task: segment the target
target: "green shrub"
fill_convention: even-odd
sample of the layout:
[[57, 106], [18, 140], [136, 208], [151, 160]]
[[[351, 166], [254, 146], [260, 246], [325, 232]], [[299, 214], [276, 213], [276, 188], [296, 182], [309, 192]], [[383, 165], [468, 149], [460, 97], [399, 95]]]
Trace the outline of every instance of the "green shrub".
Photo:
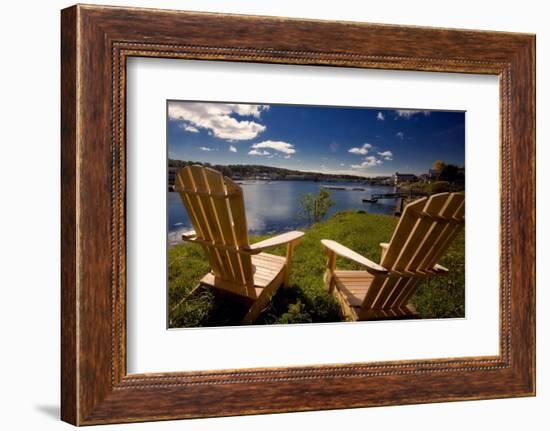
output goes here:
[[428, 193], [430, 194], [434, 194], [448, 192], [449, 190], [449, 182], [445, 181], [437, 181], [427, 184], [428, 188]]
[[308, 224], [320, 222], [324, 217], [328, 211], [334, 204], [334, 202], [331, 198], [331, 193], [322, 187], [316, 195], [309, 193], [301, 194], [299, 202], [300, 207], [299, 214], [298, 214], [300, 218], [306, 220]]

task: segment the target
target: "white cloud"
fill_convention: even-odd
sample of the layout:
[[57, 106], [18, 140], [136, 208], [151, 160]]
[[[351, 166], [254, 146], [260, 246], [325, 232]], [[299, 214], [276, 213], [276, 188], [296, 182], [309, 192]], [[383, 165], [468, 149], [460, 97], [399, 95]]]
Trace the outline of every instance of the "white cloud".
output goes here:
[[185, 124], [185, 123], [180, 126], [180, 127], [186, 131], [193, 133], [197, 133], [200, 131], [197, 128], [189, 124]]
[[343, 167], [346, 165], [344, 163], [340, 163], [340, 166]]
[[384, 158], [384, 160], [388, 160], [389, 161], [393, 160], [393, 155], [392, 151], [388, 150], [387, 151], [379, 152], [378, 151], [378, 155]]
[[353, 169], [364, 169], [381, 165], [383, 163], [382, 160], [377, 159], [375, 156], [368, 156], [364, 159], [366, 160], [360, 164], [354, 164], [349, 166]]
[[400, 139], [404, 139], [404, 133], [400, 131], [401, 132], [397, 132], [396, 134], [396, 138], [397, 137]]
[[253, 149], [248, 152], [249, 155], [260, 156], [267, 156], [271, 154], [270, 152], [263, 150], [264, 151], [260, 151], [256, 149]]
[[349, 149], [348, 152], [353, 154], [360, 155], [366, 155], [368, 152], [372, 147], [372, 145], [368, 143], [364, 143], [361, 147], [354, 147]]
[[249, 140], [255, 138], [266, 129], [266, 126], [252, 120], [236, 119], [235, 115], [259, 119], [262, 112], [269, 109], [269, 105], [228, 104], [214, 103], [174, 102], [170, 102], [168, 108], [168, 115], [170, 120], [182, 120], [195, 129], [205, 129], [211, 134], [218, 138], [225, 139], [230, 141], [239, 140]]
[[383, 113], [382, 112], [378, 112], [376, 118], [378, 119], [376, 120], [383, 121], [384, 121], [385, 118]]
[[235, 152], [235, 153], [237, 152], [237, 148], [235, 146], [231, 145], [229, 147], [229, 151], [231, 152]]
[[267, 148], [289, 155], [295, 154], [296, 152], [293, 145], [289, 143], [281, 141], [273, 141], [269, 140], [258, 143], [254, 144], [250, 147], [253, 149], [263, 149]]
[[285, 154], [284, 159], [290, 159], [291, 157], [291, 155], [286, 155]]
[[419, 114], [423, 114], [424, 116], [428, 116], [430, 115], [430, 111], [422, 110], [410, 110], [406, 109], [408, 110], [396, 110], [397, 117], [408, 119], [409, 119], [415, 115]]
[[198, 148], [201, 150], [204, 151], [211, 151], [214, 149], [207, 147], [202, 146]]
[[270, 109], [269, 105], [265, 105], [243, 104], [226, 104], [234, 110], [234, 112], [241, 116], [252, 116], [259, 119], [262, 111], [266, 111]]

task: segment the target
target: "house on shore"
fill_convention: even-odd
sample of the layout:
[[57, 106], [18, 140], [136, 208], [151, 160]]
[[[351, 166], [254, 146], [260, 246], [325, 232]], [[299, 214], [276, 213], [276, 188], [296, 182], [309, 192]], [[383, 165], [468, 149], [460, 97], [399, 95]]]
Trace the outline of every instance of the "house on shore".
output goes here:
[[391, 186], [395, 183], [394, 182], [393, 176], [378, 176], [370, 178], [366, 181], [366, 182], [371, 185], [387, 185]]
[[413, 174], [402, 173], [396, 172], [393, 176], [394, 183], [395, 187], [404, 182], [412, 182], [417, 180], [417, 176]]
[[433, 181], [438, 181], [440, 178], [441, 174], [441, 170], [439, 169], [429, 169], [428, 174], [428, 179], [430, 182]]

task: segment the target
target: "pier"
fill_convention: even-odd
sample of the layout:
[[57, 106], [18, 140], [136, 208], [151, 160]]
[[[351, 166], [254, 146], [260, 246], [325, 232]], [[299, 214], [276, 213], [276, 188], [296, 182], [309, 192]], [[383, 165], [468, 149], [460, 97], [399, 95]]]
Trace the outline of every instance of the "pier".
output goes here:
[[375, 203], [379, 200], [384, 199], [392, 199], [407, 198], [409, 197], [409, 193], [402, 193], [396, 192], [398, 193], [384, 193], [372, 194], [369, 198], [365, 198], [361, 200], [364, 202], [371, 203]]
[[426, 193], [418, 192], [396, 192], [392, 193], [385, 193], [373, 194], [368, 198], [361, 199], [365, 203], [375, 203], [379, 200], [384, 199], [396, 199], [396, 204], [394, 212], [394, 216], [400, 216], [403, 210], [404, 204], [414, 198], [422, 197], [427, 195]]
[[357, 191], [365, 191], [366, 189], [362, 187], [352, 186], [340, 186], [326, 185], [322, 185], [321, 188], [329, 190], [338, 190]]

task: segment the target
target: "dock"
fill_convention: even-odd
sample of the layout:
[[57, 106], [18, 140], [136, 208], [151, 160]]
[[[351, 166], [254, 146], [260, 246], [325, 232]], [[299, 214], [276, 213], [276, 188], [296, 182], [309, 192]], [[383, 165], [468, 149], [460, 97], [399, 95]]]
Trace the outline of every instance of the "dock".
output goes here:
[[371, 203], [375, 203], [379, 200], [384, 199], [397, 199], [410, 197], [408, 193], [401, 193], [397, 192], [399, 193], [384, 193], [372, 194], [369, 198], [365, 198], [361, 200], [364, 202]]
[[326, 185], [322, 185], [321, 188], [329, 190], [338, 190], [357, 191], [366, 191], [366, 189], [361, 187], [351, 186], [338, 186]]
[[361, 199], [365, 203], [375, 203], [381, 199], [396, 199], [396, 204], [394, 212], [394, 216], [400, 216], [403, 211], [405, 203], [415, 198], [426, 196], [427, 194], [418, 192], [414, 193], [408, 192], [409, 193], [400, 192], [388, 193], [373, 194], [368, 198]]

